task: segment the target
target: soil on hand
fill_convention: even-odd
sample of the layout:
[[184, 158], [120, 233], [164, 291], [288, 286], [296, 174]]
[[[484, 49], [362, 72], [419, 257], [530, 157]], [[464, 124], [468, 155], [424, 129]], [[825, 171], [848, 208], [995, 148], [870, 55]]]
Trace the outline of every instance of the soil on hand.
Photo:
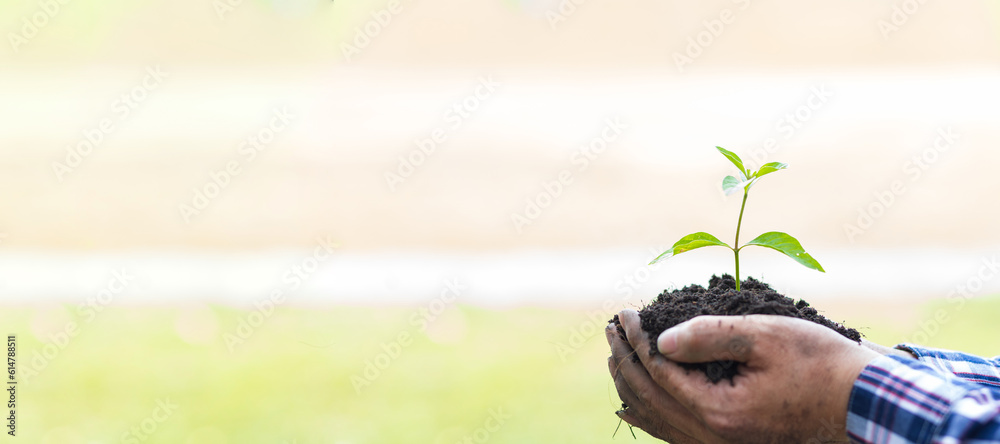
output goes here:
[[[713, 276], [707, 289], [699, 285], [691, 285], [679, 290], [665, 291], [639, 312], [642, 328], [650, 339], [650, 354], [658, 354], [656, 343], [659, 334], [669, 328], [700, 315], [739, 315], [762, 314], [788, 316], [811, 321], [830, 328], [849, 339], [860, 343], [861, 334], [854, 329], [845, 327], [822, 316], [804, 300], [795, 301], [776, 292], [769, 285], [749, 277], [741, 284], [741, 291], [735, 291], [736, 280], [728, 274], [721, 277]], [[691, 364], [681, 363], [685, 369], [703, 371], [714, 384], [725, 378], [731, 382], [739, 372], [739, 363], [734, 361], [716, 361], [708, 363]], [[625, 339], [625, 334], [616, 315], [612, 320], [618, 327], [619, 334]], [[639, 356], [632, 356], [637, 361]]]

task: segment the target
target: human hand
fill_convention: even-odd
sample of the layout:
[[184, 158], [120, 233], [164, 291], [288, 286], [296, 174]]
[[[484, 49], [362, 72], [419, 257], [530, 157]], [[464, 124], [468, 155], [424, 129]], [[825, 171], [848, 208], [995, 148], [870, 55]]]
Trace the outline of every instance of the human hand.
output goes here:
[[[732, 316], [700, 316], [666, 331], [657, 340], [660, 354], [649, 355], [649, 337], [641, 330], [637, 311], [625, 310], [618, 315], [629, 342], [622, 340], [612, 324], [606, 332], [613, 351], [609, 366], [620, 396], [628, 407], [618, 415], [629, 424], [643, 429], [655, 437], [676, 443], [787, 442], [834, 442], [847, 440], [845, 425], [848, 399], [855, 381], [864, 367], [879, 354], [848, 339], [825, 327], [795, 318], [768, 315]], [[676, 362], [709, 362], [730, 359], [740, 363], [740, 373], [730, 382], [711, 383], [703, 373], [686, 371]], [[640, 357], [641, 365], [630, 358], [633, 351]]]

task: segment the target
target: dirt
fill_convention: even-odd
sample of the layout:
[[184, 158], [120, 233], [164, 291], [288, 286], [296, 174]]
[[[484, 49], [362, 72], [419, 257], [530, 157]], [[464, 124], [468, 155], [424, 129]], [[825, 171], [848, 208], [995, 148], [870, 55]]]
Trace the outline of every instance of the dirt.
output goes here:
[[[770, 286], [751, 277], [742, 282], [741, 291], [735, 291], [736, 280], [728, 274], [721, 277], [713, 276], [707, 289], [699, 285], [690, 285], [679, 290], [665, 291], [639, 312], [642, 329], [647, 333], [650, 339], [650, 355], [657, 354], [656, 338], [667, 329], [699, 315], [738, 315], [761, 314], [788, 316], [807, 320], [828, 327], [849, 339], [860, 343], [861, 337], [858, 331], [830, 320], [821, 315], [804, 300], [795, 301], [774, 291]], [[739, 374], [740, 364], [734, 361], [716, 361], [711, 363], [681, 364], [685, 369], [702, 371], [714, 384], [724, 379], [731, 381]], [[617, 315], [611, 320], [617, 325], [620, 336], [626, 338]], [[632, 358], [638, 361], [638, 356]]]

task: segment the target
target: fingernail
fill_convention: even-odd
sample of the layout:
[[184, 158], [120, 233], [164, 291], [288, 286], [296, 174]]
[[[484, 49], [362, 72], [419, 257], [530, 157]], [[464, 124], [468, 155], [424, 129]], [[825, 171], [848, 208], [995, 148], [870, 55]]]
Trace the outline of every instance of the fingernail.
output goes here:
[[669, 329], [660, 334], [657, 341], [657, 346], [660, 353], [664, 355], [668, 355], [677, 351], [677, 332], [672, 329]]

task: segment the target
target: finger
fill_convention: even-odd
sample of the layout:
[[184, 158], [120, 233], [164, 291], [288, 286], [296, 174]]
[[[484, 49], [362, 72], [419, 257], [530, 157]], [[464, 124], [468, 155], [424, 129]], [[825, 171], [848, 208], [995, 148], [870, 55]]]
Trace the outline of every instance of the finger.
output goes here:
[[[677, 389], [688, 374], [686, 370], [681, 369], [677, 364], [669, 361], [660, 354], [650, 354], [650, 342], [646, 333], [642, 330], [639, 315], [635, 310], [626, 309], [620, 312], [618, 316], [622, 326], [625, 330], [631, 347], [635, 349], [638, 356], [643, 363], [643, 368], [659, 386], [667, 390], [672, 397], [682, 401], [687, 406], [692, 406], [697, 398], [697, 391], [686, 387], [683, 391]], [[672, 382], [673, 391], [663, 383], [668, 380]]]
[[699, 316], [671, 328], [661, 333], [657, 340], [657, 346], [660, 353], [672, 361], [692, 363], [700, 363], [724, 360], [746, 362], [755, 357], [755, 348], [758, 336], [762, 334], [767, 326], [767, 316]]
[[[615, 324], [609, 323], [605, 330], [606, 338], [610, 347], [613, 343], [613, 335], [615, 331]], [[616, 368], [617, 368], [617, 364], [613, 356], [609, 356], [608, 361], [609, 367], [609, 371], [611, 375], [612, 379], [616, 378], [617, 373]]]
[[[611, 342], [612, 354], [609, 360], [609, 369], [615, 382], [617, 388], [621, 391], [619, 384], [626, 384], [621, 376], [622, 368], [627, 367], [632, 368], [638, 365], [633, 361], [632, 356], [634, 352], [628, 344], [619, 337], [615, 336]], [[622, 401], [629, 405], [637, 400], [636, 399], [628, 400], [622, 397]], [[629, 372], [635, 377], [640, 378], [642, 376], [633, 370]]]
[[[681, 367], [676, 363], [660, 354], [649, 355], [650, 346], [648, 337], [641, 328], [638, 313], [633, 310], [625, 310], [619, 313], [619, 319], [629, 339], [634, 345], [640, 358], [644, 360], [644, 367], [660, 389], [665, 391], [680, 407], [689, 413], [692, 419], [689, 423], [680, 427], [691, 435], [701, 437], [702, 435], [694, 432], [698, 427], [703, 427], [702, 414], [707, 408], [716, 404], [720, 400], [712, 396], [706, 396], [706, 393], [715, 393], [720, 389], [716, 384], [712, 384], [705, 375], [697, 371], [689, 371]], [[725, 358], [721, 357], [707, 360], [712, 361]], [[637, 394], [642, 398], [642, 394], [636, 389]]]
[[[674, 363], [670, 362], [661, 354], [650, 354], [651, 347], [648, 335], [641, 327], [640, 317], [637, 311], [628, 309], [620, 312], [618, 316], [621, 323], [626, 332], [630, 345], [635, 351], [653, 380], [658, 382], [664, 378], [671, 377], [667, 373], [675, 374], [680, 368]], [[681, 370], [687, 376], [687, 371]], [[670, 394], [677, 397], [677, 393]]]
[[619, 374], [614, 380], [615, 387], [621, 401], [630, 408], [644, 409], [646, 406], [638, 397], [629, 385], [627, 380], [619, 373]]
[[[705, 442], [692, 437], [697, 436], [707, 437], [712, 435], [707, 428], [686, 411], [681, 414], [673, 413], [665, 413], [665, 409], [658, 407], [653, 407], [639, 398], [626, 383], [615, 382], [620, 397], [628, 408], [616, 412], [626, 423], [644, 430], [654, 436], [672, 443]], [[618, 379], [624, 382], [624, 377]], [[665, 392], [663, 396], [670, 397]], [[664, 434], [665, 430], [670, 432]]]
[[[612, 354], [614, 381], [623, 402], [627, 405], [635, 407], [648, 405], [659, 389], [641, 364], [634, 362], [633, 357], [634, 352], [627, 342], [616, 336], [612, 342]], [[644, 399], [640, 399], [636, 394], [636, 388], [644, 394]]]
[[[619, 387], [619, 393], [623, 402], [629, 407], [615, 412], [619, 417], [631, 426], [640, 428], [656, 438], [673, 443], [682, 442], [698, 442], [674, 426], [669, 423], [673, 418], [663, 416], [638, 399], [629, 386], [623, 383], [619, 385], [616, 380], [616, 387]], [[688, 440], [680, 440], [686, 438]]]
[[641, 329], [641, 324], [638, 312], [630, 309], [626, 309], [621, 311], [618, 316], [621, 324], [626, 333], [630, 347], [635, 350], [643, 364], [649, 369], [654, 360], [655, 355], [650, 355], [650, 344], [649, 337], [645, 331]]
[[[616, 336], [612, 345], [612, 356], [616, 364], [615, 373], [615, 384], [620, 397], [625, 404], [641, 411], [652, 410], [660, 420], [668, 421], [673, 426], [691, 436], [702, 436], [708, 433], [704, 425], [693, 413], [658, 384], [643, 365], [634, 361], [631, 357], [633, 350], [622, 338]], [[660, 357], [662, 363], [674, 365], [676, 374], [684, 375], [685, 371]]]
[[686, 434], [664, 421], [659, 420], [655, 418], [648, 418], [641, 412], [633, 408], [617, 411], [616, 415], [631, 426], [639, 428], [645, 431], [654, 437], [672, 444], [698, 444], [700, 441]]
[[[640, 419], [642, 424], [661, 423], [689, 436], [704, 436], [709, 433], [706, 427], [664, 391], [657, 387], [659, 394], [656, 398], [644, 399], [637, 395], [629, 384], [630, 380], [623, 375], [615, 380], [615, 386], [623, 403], [629, 407], [624, 411], [631, 412], [632, 417]], [[647, 427], [630, 421], [633, 426], [638, 426], [648, 431]]]

